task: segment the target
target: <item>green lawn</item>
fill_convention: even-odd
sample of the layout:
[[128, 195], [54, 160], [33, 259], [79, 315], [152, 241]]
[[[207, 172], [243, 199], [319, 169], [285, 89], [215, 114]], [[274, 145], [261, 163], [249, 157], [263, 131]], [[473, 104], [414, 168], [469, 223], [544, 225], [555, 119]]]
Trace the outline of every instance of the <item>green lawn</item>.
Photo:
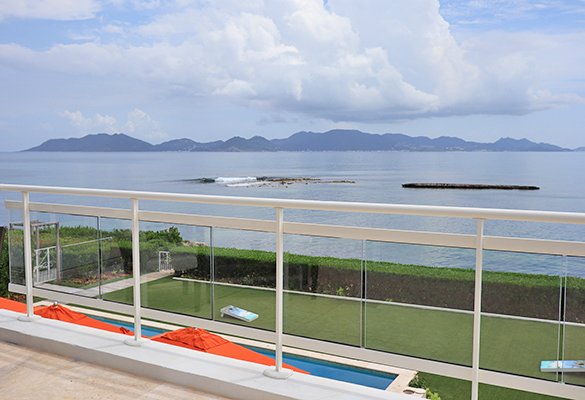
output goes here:
[[[285, 295], [284, 329], [286, 333], [359, 346], [362, 335], [367, 348], [470, 366], [472, 347], [472, 315], [463, 313], [420, 309], [388, 304], [370, 303], [363, 307], [360, 302], [342, 297], [334, 298], [294, 293]], [[143, 284], [141, 294], [144, 306], [151, 308], [206, 318], [213, 318], [226, 322], [274, 330], [274, 291], [217, 285], [213, 289], [213, 311], [212, 306], [212, 289], [209, 284], [175, 280], [168, 277]], [[556, 359], [558, 326], [549, 323], [483, 316], [482, 321], [481, 368], [553, 380], [556, 375], [539, 372], [540, 359]], [[443, 400], [469, 399], [470, 387], [469, 382], [428, 374], [421, 375], [433, 391], [439, 392]], [[482, 385], [480, 400], [543, 400], [549, 397]], [[567, 342], [565, 358], [582, 358], [585, 353], [585, 329], [580, 327], [569, 327], [566, 333]], [[220, 308], [230, 304], [257, 312], [260, 317], [251, 323], [246, 323], [226, 317], [220, 318]], [[103, 296], [107, 300], [132, 303], [132, 287]], [[585, 377], [573, 375], [566, 381], [585, 385]], [[364, 322], [364, 331], [360, 332], [362, 318]]]
[[[466, 381], [425, 373], [419, 373], [419, 375], [431, 390], [440, 394], [442, 400], [469, 400], [471, 396], [471, 383]], [[480, 384], [479, 397], [480, 400], [559, 400], [558, 398], [532, 393], [514, 390], [488, 385]]]

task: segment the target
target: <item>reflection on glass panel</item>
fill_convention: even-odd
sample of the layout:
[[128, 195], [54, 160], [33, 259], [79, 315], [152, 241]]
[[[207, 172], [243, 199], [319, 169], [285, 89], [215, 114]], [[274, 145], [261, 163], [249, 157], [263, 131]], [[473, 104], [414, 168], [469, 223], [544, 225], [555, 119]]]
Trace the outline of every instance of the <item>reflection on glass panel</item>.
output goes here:
[[[185, 225], [176, 225], [142, 222], [140, 226], [140, 261], [141, 283], [141, 303], [143, 307], [206, 318], [211, 317], [209, 280], [210, 270], [210, 228]], [[110, 260], [118, 274], [123, 273], [122, 277], [102, 285], [103, 299], [130, 304], [133, 300], [132, 257], [132, 236], [131, 229], [108, 229], [104, 227], [101, 234], [113, 237], [113, 249]]]
[[[132, 273], [131, 222], [127, 220], [123, 220], [106, 218], [99, 218], [100, 238], [99, 246], [98, 250], [100, 254], [101, 263], [100, 286], [99, 296], [107, 298], [107, 294], [114, 292], [132, 285]], [[127, 302], [133, 305], [133, 298], [131, 293]]]
[[558, 353], [559, 321], [559, 305], [562, 263], [562, 257], [544, 255], [490, 251], [485, 251], [482, 293], [482, 311], [492, 315], [483, 315], [481, 321], [481, 345], [480, 368], [551, 380], [556, 380], [555, 374], [540, 372], [540, 361], [545, 360], [556, 360]]
[[[99, 242], [99, 236], [96, 218], [63, 214], [31, 213], [31, 242], [32, 250], [33, 282], [34, 286], [46, 289], [89, 297], [96, 297], [99, 291], [99, 273], [100, 269]], [[22, 229], [22, 223], [13, 223], [13, 228]]]
[[[566, 290], [563, 297], [561, 313], [561, 318], [564, 322], [562, 325], [561, 336], [560, 355], [559, 359], [564, 360], [572, 360], [577, 362], [572, 363], [573, 371], [585, 371], [585, 258], [577, 257], [564, 257], [565, 286]], [[566, 383], [585, 386], [585, 375], [581, 372], [572, 372], [569, 371], [562, 373], [559, 379]]]
[[465, 365], [471, 365], [472, 341], [472, 314], [474, 295], [474, 279], [475, 251], [468, 249], [450, 249], [431, 246], [409, 245], [375, 242], [366, 242], [365, 255], [366, 284], [365, 333], [365, 347], [379, 350]]
[[211, 318], [211, 300], [210, 277], [211, 267], [210, 228], [184, 225], [173, 225], [149, 223], [142, 223], [140, 243], [141, 251], [141, 296], [143, 306], [160, 310], [206, 318]]
[[[274, 330], [275, 318], [275, 235], [271, 233], [226, 229], [213, 229], [213, 275], [212, 280], [213, 318], [219, 321], [265, 329]], [[257, 314], [258, 318], [251, 321], [247, 321], [236, 318], [221, 310], [229, 306], [234, 306]]]
[[8, 234], [9, 258], [10, 283], [23, 285], [25, 284], [24, 261], [24, 253], [23, 230], [22, 223], [23, 219], [21, 210], [10, 210], [10, 222]]
[[293, 235], [285, 235], [284, 275], [285, 279], [284, 318], [284, 329], [285, 333], [358, 346], [361, 344], [363, 280], [362, 275], [363, 270], [362, 265], [363, 241]]

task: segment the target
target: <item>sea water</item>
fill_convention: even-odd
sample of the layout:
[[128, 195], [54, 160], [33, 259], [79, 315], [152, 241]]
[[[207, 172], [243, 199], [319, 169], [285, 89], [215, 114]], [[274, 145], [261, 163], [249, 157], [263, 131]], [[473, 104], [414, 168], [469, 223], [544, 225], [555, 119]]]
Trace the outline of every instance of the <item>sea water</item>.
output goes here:
[[[245, 153], [44, 153], [25, 152], [21, 153], [0, 153], [0, 183], [155, 191], [235, 196], [344, 201], [581, 212], [585, 212], [585, 152], [524, 153], [506, 152], [279, 152]], [[287, 236], [285, 251], [358, 258], [391, 259], [396, 262], [473, 268], [473, 251], [444, 249], [435, 247], [378, 244], [338, 239], [313, 239]], [[284, 219], [291, 221], [472, 234], [476, 231], [473, 221], [459, 219], [429, 218], [287, 210]], [[497, 257], [486, 257], [486, 269], [555, 274], [568, 265], [573, 274], [585, 276], [580, 260], [541, 256], [527, 257], [502, 253]], [[570, 225], [487, 221], [485, 234], [568, 240], [585, 240], [585, 227]], [[141, 207], [149, 209], [267, 219], [274, 219], [274, 209], [216, 206], [173, 203], [142, 202]], [[402, 184], [409, 182], [436, 182], [535, 185], [541, 188], [536, 191], [403, 189]], [[274, 248], [273, 235], [246, 233], [220, 229], [214, 236], [217, 244], [270, 250]], [[125, 200], [54, 196], [33, 194], [32, 201], [56, 201], [74, 204], [93, 204], [128, 208], [129, 202]], [[257, 177], [322, 178], [322, 183], [312, 181], [288, 183], [258, 184]], [[19, 194], [0, 192], [0, 200], [20, 199]], [[0, 206], [0, 224], [5, 225], [9, 219], [9, 213]], [[199, 178], [217, 179], [214, 183], [200, 183]], [[353, 183], [327, 183], [327, 181], [349, 181]]]

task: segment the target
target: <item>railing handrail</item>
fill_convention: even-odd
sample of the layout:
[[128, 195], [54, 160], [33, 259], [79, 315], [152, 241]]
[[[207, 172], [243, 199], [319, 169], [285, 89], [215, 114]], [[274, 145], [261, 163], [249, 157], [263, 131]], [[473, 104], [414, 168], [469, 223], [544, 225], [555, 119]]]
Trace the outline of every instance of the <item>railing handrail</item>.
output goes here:
[[[299, 222], [284, 222], [284, 230], [286, 234], [359, 240], [368, 240], [380, 242], [472, 249], [476, 248], [475, 235], [464, 233], [406, 230]], [[496, 251], [585, 257], [585, 241], [542, 239], [523, 236], [502, 236], [484, 235], [484, 249]], [[212, 216], [196, 214], [148, 211], [139, 211], [140, 221], [168, 224], [191, 225], [228, 229], [236, 229], [272, 233], [276, 232], [274, 222], [268, 219], [258, 219]], [[57, 214], [71, 214], [80, 216], [99, 217], [127, 220], [131, 220], [130, 209], [93, 206], [81, 206], [66, 204], [30, 202], [30, 211]], [[14, 200], [5, 200], [5, 207], [11, 209], [22, 209], [22, 202]]]
[[166, 201], [223, 205], [274, 208], [311, 210], [316, 211], [324, 211], [370, 213], [455, 218], [536, 222], [571, 224], [585, 224], [585, 213], [569, 212], [504, 209], [464, 207], [396, 204], [380, 203], [354, 202], [288, 199], [229, 196], [158, 192], [81, 188], [8, 184], [0, 184], [0, 190], [5, 191], [97, 197], [102, 197], [156, 201]]

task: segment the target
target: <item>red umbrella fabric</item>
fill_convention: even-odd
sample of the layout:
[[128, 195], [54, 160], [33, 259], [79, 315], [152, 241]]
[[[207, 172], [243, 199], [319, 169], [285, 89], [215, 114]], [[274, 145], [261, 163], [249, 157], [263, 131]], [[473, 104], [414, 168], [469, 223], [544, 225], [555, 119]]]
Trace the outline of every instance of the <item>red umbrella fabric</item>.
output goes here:
[[[161, 334], [150, 338], [152, 340], [208, 353], [270, 366], [275, 366], [275, 361], [269, 357], [263, 355], [227, 340], [220, 336], [209, 332], [203, 329], [189, 327]], [[127, 335], [134, 335], [131, 331], [123, 327], [119, 327], [97, 320], [58, 304], [48, 306], [35, 306], [35, 314], [43, 317], [72, 323]], [[18, 312], [26, 313], [26, 304], [0, 297], [0, 308]], [[289, 365], [283, 364], [285, 368], [298, 372], [308, 374], [308, 372]]]
[[25, 313], [26, 313], [26, 304], [5, 298], [0, 297], [0, 309], [4, 309], [16, 312]]
[[127, 335], [133, 335], [133, 332], [123, 327], [119, 327], [105, 322], [94, 319], [84, 314], [76, 312], [59, 304], [55, 304], [50, 306], [44, 306], [36, 307], [35, 314], [45, 318], [53, 319], [90, 327], [94, 328]]
[[[53, 319], [85, 326], [117, 333], [121, 333], [127, 335], [133, 335], [133, 332], [123, 327], [119, 327], [105, 322], [94, 319], [84, 314], [76, 312], [68, 308], [58, 304], [49, 306], [39, 306], [35, 307], [35, 314], [45, 318]], [[26, 313], [26, 304], [0, 297], [0, 308], [22, 313]]]
[[[209, 332], [200, 328], [187, 327], [159, 335], [150, 338], [151, 340], [213, 354], [265, 365], [270, 366], [275, 366], [275, 360], [227, 340], [218, 335]], [[288, 365], [282, 366], [297, 372], [308, 374], [307, 372], [298, 368]]]

